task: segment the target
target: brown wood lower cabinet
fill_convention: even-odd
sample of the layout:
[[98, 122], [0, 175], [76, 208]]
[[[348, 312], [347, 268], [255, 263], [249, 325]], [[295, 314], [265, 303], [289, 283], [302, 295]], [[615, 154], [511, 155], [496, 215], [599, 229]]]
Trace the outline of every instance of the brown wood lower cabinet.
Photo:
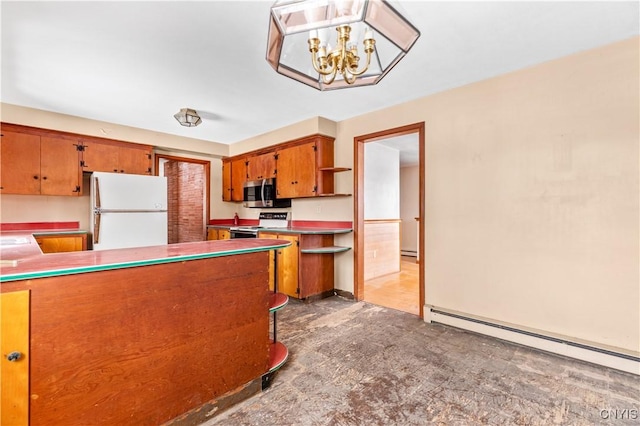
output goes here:
[[77, 251], [87, 250], [87, 234], [70, 235], [62, 234], [49, 234], [45, 235], [38, 235], [34, 237], [39, 245], [42, 252], [45, 253], [53, 253]]
[[[29, 362], [25, 362], [30, 382], [21, 390], [6, 392], [5, 387], [15, 382], [8, 379], [10, 368], [21, 365], [2, 359], [2, 425], [15, 425], [21, 422], [4, 420], [15, 412], [5, 405], [5, 398], [19, 391], [20, 396], [11, 400], [27, 401], [30, 425], [123, 425], [162, 424], [257, 381], [259, 390], [260, 378], [269, 371], [269, 293], [267, 289], [268, 251], [227, 256], [2, 283], [2, 306], [14, 293], [29, 289], [28, 305], [20, 311], [29, 322], [20, 336], [27, 339], [30, 331]], [[5, 310], [2, 309], [2, 350], [23, 350], [19, 344], [5, 346]]]
[[332, 247], [334, 238], [332, 234], [299, 234], [264, 232], [259, 232], [259, 238], [271, 238], [291, 241], [291, 246], [277, 250], [278, 257], [277, 261], [278, 291], [298, 299], [312, 299], [326, 297], [333, 294], [334, 286], [334, 257], [333, 252], [319, 253], [320, 252], [309, 253], [304, 251], [314, 249]]
[[230, 231], [227, 229], [208, 228], [207, 233], [207, 239], [210, 240], [223, 240], [230, 239]]
[[0, 352], [2, 356], [0, 363], [0, 407], [0, 425], [18, 426], [27, 425], [29, 417], [29, 290], [24, 290], [0, 294]]

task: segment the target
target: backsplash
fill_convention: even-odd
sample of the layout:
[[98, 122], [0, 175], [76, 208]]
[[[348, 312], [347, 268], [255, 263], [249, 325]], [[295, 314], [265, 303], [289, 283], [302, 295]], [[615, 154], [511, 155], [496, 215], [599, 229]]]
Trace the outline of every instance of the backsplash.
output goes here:
[[23, 223], [64, 222], [74, 222], [79, 223], [79, 228], [88, 230], [90, 227], [90, 196], [87, 194], [79, 197], [24, 195], [2, 195], [0, 206], [0, 222], [4, 224], [13, 223]]

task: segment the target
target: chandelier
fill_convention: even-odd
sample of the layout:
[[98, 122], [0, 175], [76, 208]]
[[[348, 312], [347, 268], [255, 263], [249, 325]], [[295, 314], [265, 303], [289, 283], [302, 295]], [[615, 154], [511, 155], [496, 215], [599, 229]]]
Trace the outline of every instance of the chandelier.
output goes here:
[[420, 36], [420, 32], [405, 18], [385, 0], [279, 0], [272, 6], [267, 49], [267, 60], [277, 72], [320, 90], [327, 90], [376, 84], [402, 59]]
[[339, 71], [343, 79], [347, 84], [353, 84], [358, 76], [363, 75], [369, 68], [375, 43], [371, 31], [367, 29], [363, 43], [365, 52], [367, 56], [366, 65], [358, 71], [359, 59], [357, 48], [354, 44], [349, 44], [351, 28], [349, 25], [341, 25], [336, 28], [338, 35], [338, 46], [334, 49], [328, 51], [325, 46], [320, 47], [320, 39], [318, 38], [317, 31], [312, 32], [308, 41], [309, 46], [309, 50], [312, 54], [312, 64], [321, 77], [324, 84], [329, 86], [334, 80]]

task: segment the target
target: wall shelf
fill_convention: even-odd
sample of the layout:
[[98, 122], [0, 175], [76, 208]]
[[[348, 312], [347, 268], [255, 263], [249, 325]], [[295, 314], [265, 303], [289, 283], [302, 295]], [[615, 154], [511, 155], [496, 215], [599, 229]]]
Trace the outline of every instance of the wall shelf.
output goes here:
[[302, 249], [299, 251], [303, 254], [331, 254], [343, 252], [347, 251], [351, 249], [350, 247], [334, 246], [329, 246], [327, 247], [322, 247]]
[[337, 173], [340, 172], [350, 171], [352, 170], [351, 168], [341, 167], [324, 167], [317, 170], [322, 171]]

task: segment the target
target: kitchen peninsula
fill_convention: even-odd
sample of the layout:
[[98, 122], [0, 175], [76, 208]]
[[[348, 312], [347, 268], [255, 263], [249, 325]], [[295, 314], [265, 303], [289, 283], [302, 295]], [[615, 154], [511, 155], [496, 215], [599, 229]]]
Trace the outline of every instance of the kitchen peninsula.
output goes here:
[[[269, 325], [270, 294], [268, 288], [269, 252], [290, 245], [285, 241], [262, 239], [213, 241], [113, 250], [42, 254], [32, 235], [2, 235], [0, 278], [3, 318], [11, 327], [11, 336], [3, 336], [2, 377], [12, 387], [13, 397], [8, 403], [3, 394], [3, 410], [28, 410], [29, 424], [177, 424], [197, 418], [204, 422], [207, 413], [217, 411], [219, 399], [231, 395], [235, 398], [247, 397], [260, 390], [262, 377], [271, 372]], [[9, 352], [18, 354], [11, 363], [7, 358]]]

